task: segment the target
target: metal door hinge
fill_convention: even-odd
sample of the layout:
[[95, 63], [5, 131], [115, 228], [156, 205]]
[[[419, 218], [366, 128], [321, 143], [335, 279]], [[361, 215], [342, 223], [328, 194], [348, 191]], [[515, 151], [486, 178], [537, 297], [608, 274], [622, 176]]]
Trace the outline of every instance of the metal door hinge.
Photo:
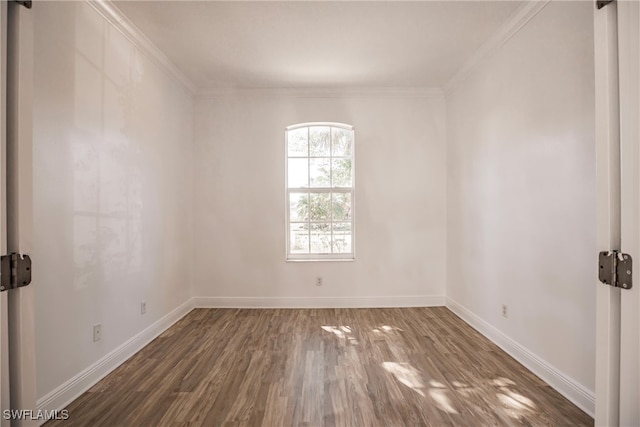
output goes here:
[[632, 258], [630, 255], [613, 250], [615, 251], [604, 251], [599, 253], [599, 280], [603, 283], [615, 287], [626, 289], [632, 289]]
[[615, 1], [616, 0], [597, 0], [596, 3], [597, 9], [601, 9], [607, 5]]
[[6, 255], [0, 257], [0, 291], [5, 291], [21, 287], [26, 286], [31, 282], [31, 260], [29, 256], [13, 253], [12, 254]]

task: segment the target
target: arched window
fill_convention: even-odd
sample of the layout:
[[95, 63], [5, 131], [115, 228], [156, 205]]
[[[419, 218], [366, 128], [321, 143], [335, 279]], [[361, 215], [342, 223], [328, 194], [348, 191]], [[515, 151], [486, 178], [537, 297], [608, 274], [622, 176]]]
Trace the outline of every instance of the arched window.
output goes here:
[[286, 129], [287, 169], [286, 174], [287, 260], [295, 260], [354, 259], [354, 131], [352, 126], [335, 123], [307, 123], [290, 126]]

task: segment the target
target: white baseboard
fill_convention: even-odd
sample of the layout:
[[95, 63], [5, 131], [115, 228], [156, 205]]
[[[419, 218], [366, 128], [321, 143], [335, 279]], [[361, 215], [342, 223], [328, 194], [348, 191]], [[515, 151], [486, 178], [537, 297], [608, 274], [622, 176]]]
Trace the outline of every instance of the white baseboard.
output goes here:
[[592, 417], [595, 412], [595, 397], [594, 393], [554, 367], [543, 359], [538, 356], [509, 337], [465, 307], [448, 297], [446, 297], [446, 307], [475, 329], [497, 345], [519, 362]]
[[194, 297], [194, 306], [198, 308], [373, 308], [396, 307], [422, 307], [445, 306], [445, 295], [415, 295], [413, 296], [387, 296], [365, 297], [251, 297]]
[[62, 409], [119, 366], [154, 339], [191, 311], [194, 307], [194, 300], [190, 299], [176, 308], [108, 354], [86, 369], [70, 379], [37, 401], [37, 410], [58, 410]]

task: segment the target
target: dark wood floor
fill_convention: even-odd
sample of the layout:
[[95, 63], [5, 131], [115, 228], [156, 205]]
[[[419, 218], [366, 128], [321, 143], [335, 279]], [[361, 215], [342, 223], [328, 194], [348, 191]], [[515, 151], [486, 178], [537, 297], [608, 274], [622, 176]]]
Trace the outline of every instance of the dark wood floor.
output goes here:
[[593, 425], [592, 419], [445, 308], [272, 310], [252, 309], [196, 309], [68, 406], [70, 420], [45, 425], [112, 426], [389, 426], [430, 425], [434, 426], [535, 425], [565, 426]]

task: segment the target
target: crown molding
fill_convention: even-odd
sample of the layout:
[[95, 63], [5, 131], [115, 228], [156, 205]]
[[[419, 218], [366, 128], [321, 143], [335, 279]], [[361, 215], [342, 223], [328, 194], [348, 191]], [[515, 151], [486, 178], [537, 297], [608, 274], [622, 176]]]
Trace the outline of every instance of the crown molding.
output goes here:
[[198, 98], [203, 99], [208, 99], [233, 96], [262, 97], [319, 98], [377, 98], [381, 97], [386, 98], [444, 98], [444, 93], [441, 88], [419, 87], [382, 87], [378, 88], [374, 87], [347, 87], [343, 88], [210, 88], [201, 90], [198, 94]]
[[508, 21], [499, 28], [463, 65], [443, 87], [444, 93], [448, 95], [455, 91], [460, 84], [486, 59], [493, 55], [498, 49], [509, 41], [514, 36], [548, 4], [552, 0], [529, 0], [525, 4], [518, 8]]
[[166, 55], [109, 0], [84, 0], [128, 39], [133, 45], [158, 66], [181, 83], [191, 94], [201, 99], [206, 99], [233, 96], [266, 97], [321, 98], [368, 98], [377, 97], [400, 98], [440, 98], [453, 92], [482, 62], [493, 54], [516, 34], [552, 0], [529, 0], [514, 13], [511, 18], [474, 53], [442, 88], [432, 87], [379, 87], [311, 88], [208, 88], [200, 89], [183, 73], [171, 61]]
[[194, 96], [197, 92], [197, 88], [195, 84], [175, 66], [165, 54], [113, 4], [110, 0], [86, 0], [84, 1], [94, 9], [114, 27], [119, 31], [139, 50], [151, 61], [177, 80]]

